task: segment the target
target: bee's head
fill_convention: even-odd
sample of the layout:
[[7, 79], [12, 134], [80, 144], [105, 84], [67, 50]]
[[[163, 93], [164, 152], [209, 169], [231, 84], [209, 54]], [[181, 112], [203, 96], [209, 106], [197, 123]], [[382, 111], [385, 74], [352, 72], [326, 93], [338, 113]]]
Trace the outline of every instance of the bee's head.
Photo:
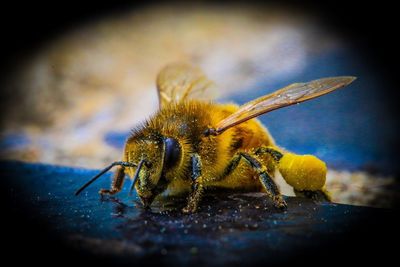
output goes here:
[[165, 172], [176, 165], [181, 157], [181, 148], [178, 141], [175, 139], [170, 137], [156, 136], [146, 136], [146, 138], [139, 138], [128, 141], [125, 148], [126, 155], [129, 162], [134, 162], [139, 165], [135, 168], [129, 168], [128, 174], [133, 178], [133, 182], [137, 192], [144, 206], [146, 207], [150, 206], [156, 196], [162, 193], [168, 187], [168, 182], [165, 177]]
[[182, 157], [182, 150], [180, 144], [175, 138], [152, 134], [137, 133], [130, 137], [126, 142], [124, 160], [114, 162], [108, 166], [77, 190], [75, 195], [78, 195], [86, 188], [114, 166], [122, 166], [122, 172], [116, 172], [117, 176], [128, 174], [133, 178], [131, 190], [135, 187], [138, 194], [145, 207], [149, 207], [155, 198], [167, 188], [168, 182], [165, 175], [170, 170], [178, 166], [178, 163]]

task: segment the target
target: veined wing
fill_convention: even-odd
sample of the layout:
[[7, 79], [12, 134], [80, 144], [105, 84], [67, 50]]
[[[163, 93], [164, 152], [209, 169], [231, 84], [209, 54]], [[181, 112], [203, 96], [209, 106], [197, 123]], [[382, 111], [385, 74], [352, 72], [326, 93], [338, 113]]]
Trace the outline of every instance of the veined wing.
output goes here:
[[295, 83], [283, 88], [268, 95], [259, 98], [245, 104], [240, 107], [239, 110], [219, 122], [214, 129], [208, 129], [208, 134], [217, 135], [234, 126], [265, 113], [287, 106], [306, 101], [323, 95], [348, 85], [357, 78], [350, 76], [342, 76], [340, 77], [336, 77], [324, 78], [304, 83]]

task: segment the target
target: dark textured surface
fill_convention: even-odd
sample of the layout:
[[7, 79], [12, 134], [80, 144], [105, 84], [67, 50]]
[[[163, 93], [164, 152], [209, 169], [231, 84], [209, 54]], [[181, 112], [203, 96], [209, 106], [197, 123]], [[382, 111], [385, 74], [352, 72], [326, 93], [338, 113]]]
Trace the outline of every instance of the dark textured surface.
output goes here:
[[109, 175], [94, 184], [76, 198], [72, 193], [97, 171], [36, 164], [30, 164], [15, 162], [0, 162], [1, 181], [9, 183], [5, 191], [11, 195], [12, 207], [24, 207], [26, 219], [46, 226], [47, 235], [75, 253], [91, 258], [109, 260], [122, 263], [163, 263], [175, 266], [208, 264], [209, 265], [220, 265], [263, 262], [280, 263], [294, 260], [300, 255], [304, 257], [317, 257], [325, 253], [332, 254], [337, 250], [354, 243], [354, 249], [363, 244], [360, 238], [368, 236], [369, 248], [375, 248], [374, 238], [384, 229], [373, 226], [394, 216], [393, 211], [327, 203], [315, 203], [309, 200], [297, 198], [287, 198], [288, 210], [284, 212], [277, 211], [262, 193], [240, 194], [222, 194], [206, 197], [200, 212], [192, 215], [183, 215], [175, 207], [182, 207], [182, 201], [164, 199], [163, 204], [156, 203], [151, 211], [143, 210], [136, 196], [128, 197], [127, 192], [128, 182], [122, 192], [113, 198], [100, 198], [97, 193], [99, 187], [109, 187]]

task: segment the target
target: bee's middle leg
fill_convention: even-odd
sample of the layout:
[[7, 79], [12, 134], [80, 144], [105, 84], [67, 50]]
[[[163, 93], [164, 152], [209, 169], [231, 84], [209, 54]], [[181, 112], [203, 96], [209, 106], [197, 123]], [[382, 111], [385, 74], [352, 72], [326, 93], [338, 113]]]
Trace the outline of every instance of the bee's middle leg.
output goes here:
[[204, 187], [202, 183], [202, 166], [200, 157], [198, 154], [194, 154], [191, 156], [192, 166], [191, 178], [193, 182], [192, 184], [192, 188], [188, 198], [188, 202], [186, 206], [182, 209], [182, 212], [187, 213], [192, 213], [196, 211], [201, 200], [204, 191]]
[[110, 189], [101, 189], [99, 192], [99, 194], [104, 195], [106, 194], [111, 195], [115, 194], [121, 191], [121, 189], [122, 189], [125, 177], [125, 173], [124, 169], [126, 168], [119, 166], [121, 167], [118, 167], [114, 175]]
[[241, 159], [242, 159], [254, 170], [255, 170], [259, 177], [260, 181], [262, 185], [266, 191], [267, 195], [273, 200], [274, 206], [280, 209], [286, 209], [287, 205], [279, 191], [277, 186], [272, 178], [268, 173], [266, 167], [254, 157], [248, 153], [242, 152], [237, 152], [233, 157], [229, 163], [223, 175], [223, 178], [227, 176], [235, 170], [238, 166]]

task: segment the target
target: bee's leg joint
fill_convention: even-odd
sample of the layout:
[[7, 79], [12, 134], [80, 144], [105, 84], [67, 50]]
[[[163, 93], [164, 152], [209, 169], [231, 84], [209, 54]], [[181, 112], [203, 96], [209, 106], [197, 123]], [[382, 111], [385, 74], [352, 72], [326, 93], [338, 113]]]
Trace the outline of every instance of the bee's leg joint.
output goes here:
[[275, 161], [279, 162], [279, 161], [283, 156], [283, 154], [279, 151], [271, 147], [267, 147], [263, 146], [264, 147], [259, 147], [255, 152], [256, 155], [264, 154], [268, 154], [272, 156], [272, 157]]

